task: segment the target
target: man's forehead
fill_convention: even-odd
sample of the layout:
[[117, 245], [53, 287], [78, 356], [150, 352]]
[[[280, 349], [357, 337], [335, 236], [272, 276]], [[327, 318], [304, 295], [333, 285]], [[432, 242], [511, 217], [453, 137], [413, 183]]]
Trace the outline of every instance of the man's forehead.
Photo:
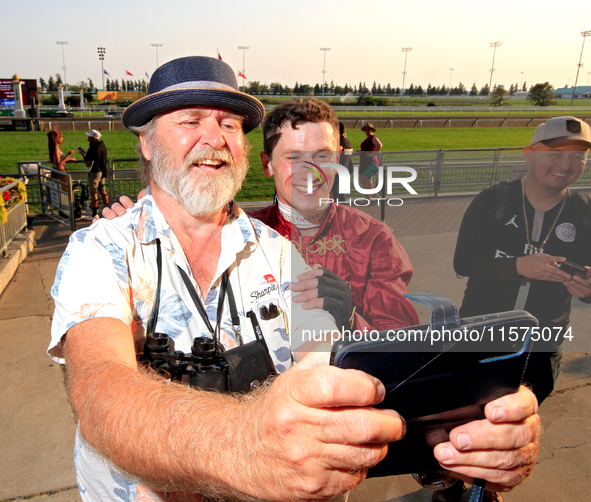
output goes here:
[[244, 117], [230, 110], [223, 108], [217, 108], [202, 106], [196, 106], [194, 107], [188, 107], [170, 111], [160, 115], [156, 118], [166, 117], [167, 116], [178, 118], [186, 118], [197, 117], [201, 118], [213, 115], [219, 113], [220, 118], [228, 118], [236, 120], [241, 123], [244, 121]]
[[552, 145], [548, 145], [543, 142], [539, 142], [531, 146], [533, 151], [545, 151], [550, 152], [555, 151], [577, 151], [584, 152], [589, 151], [590, 147], [587, 143], [579, 141], [568, 141], [563, 143]]
[[[322, 135], [327, 132], [328, 133], [325, 138], [328, 139], [331, 144], [331, 148], [318, 148], [324, 150], [334, 150], [337, 144], [337, 137], [335, 136], [333, 126], [328, 122], [306, 122], [292, 126], [291, 122], [285, 121], [275, 132], [276, 135], [282, 134], [282, 138], [285, 132], [289, 137], [290, 133], [295, 134], [301, 138], [307, 138], [309, 136], [315, 135], [322, 130]], [[301, 151], [301, 145], [297, 144], [286, 144], [283, 142], [284, 149], [292, 151]], [[312, 129], [316, 129], [316, 131], [309, 131]]]

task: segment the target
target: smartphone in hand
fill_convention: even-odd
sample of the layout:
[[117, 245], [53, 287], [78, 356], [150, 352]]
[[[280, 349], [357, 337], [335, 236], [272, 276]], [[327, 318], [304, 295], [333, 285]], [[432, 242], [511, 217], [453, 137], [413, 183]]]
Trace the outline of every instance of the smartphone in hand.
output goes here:
[[83, 148], [79, 146], [78, 148], [77, 146], [77, 150], [84, 156], [85, 156], [87, 152]]
[[586, 279], [587, 272], [587, 268], [581, 265], [571, 262], [567, 260], [567, 261], [557, 264], [557, 267], [561, 270], [573, 276], [578, 276], [582, 278], [582, 279]]

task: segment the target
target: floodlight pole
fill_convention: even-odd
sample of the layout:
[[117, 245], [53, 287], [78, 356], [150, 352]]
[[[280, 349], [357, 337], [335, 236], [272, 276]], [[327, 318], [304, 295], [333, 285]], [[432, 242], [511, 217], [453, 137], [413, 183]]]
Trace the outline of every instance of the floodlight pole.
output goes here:
[[151, 43], [150, 45], [156, 49], [156, 70], [159, 66], [158, 57], [158, 48], [163, 46], [163, 44], [161, 43]]
[[583, 42], [579, 61], [577, 68], [577, 70], [575, 82], [573, 89], [572, 97], [571, 102], [571, 106], [573, 106], [577, 84], [580, 68], [584, 65], [581, 63], [582, 59], [582, 58], [585, 40], [586, 37], [591, 36], [591, 30], [586, 31], [580, 33], [583, 38]]
[[322, 93], [322, 98], [324, 98], [325, 81], [326, 67], [326, 52], [331, 50], [331, 48], [324, 47], [319, 50], [324, 52], [324, 64], [322, 73], [323, 73]]
[[501, 46], [503, 42], [502, 41], [498, 41], [496, 42], [491, 42], [490, 41], [489, 46], [494, 48], [493, 53], [493, 58], [492, 62], [491, 71], [490, 69], [491, 75], [489, 85], [489, 89], [487, 98], [487, 102], [489, 102], [491, 93], [492, 91], [492, 81], [494, 69], [494, 64], [496, 52], [496, 48]]
[[65, 56], [64, 49], [64, 45], [68, 45], [68, 41], [56, 41], [55, 43], [59, 45], [61, 45], [62, 49], [63, 65], [64, 75], [64, 85], [66, 92], [67, 90], [67, 84], [66, 71]]
[[450, 82], [448, 95], [451, 95], [452, 76], [453, 74], [454, 68], [450, 68]]
[[245, 51], [249, 49], [251, 47], [247, 46], [238, 46], [238, 49], [243, 51], [243, 59], [242, 72], [243, 78], [242, 76], [243, 81], [242, 92], [244, 92], [245, 88]]
[[101, 70], [102, 84], [102, 88], [103, 92], [105, 90], [104, 77], [104, 59], [105, 53], [106, 51], [104, 47], [98, 47], [97, 50], [99, 57], [100, 62], [101, 60]]
[[407, 56], [408, 52], [412, 51], [413, 47], [403, 47], [405, 48], [401, 48], [401, 51], [405, 53], [405, 58], [403, 76], [403, 81], [401, 95], [401, 104], [402, 104], [404, 96], [404, 91], [406, 71]]
[[523, 70], [521, 73], [521, 79], [520, 86], [518, 90], [519, 91], [521, 91], [523, 82], [523, 78], [524, 72]]

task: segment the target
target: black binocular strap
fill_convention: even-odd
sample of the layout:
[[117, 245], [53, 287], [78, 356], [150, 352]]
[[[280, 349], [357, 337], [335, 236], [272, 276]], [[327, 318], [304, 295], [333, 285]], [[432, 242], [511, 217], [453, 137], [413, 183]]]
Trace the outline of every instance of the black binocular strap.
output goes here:
[[482, 479], [475, 478], [473, 484], [472, 488], [468, 502], [481, 502], [484, 500], [485, 490], [485, 485], [486, 481]]
[[[232, 323], [235, 326], [240, 326], [240, 320], [237, 312], [235, 300], [230, 282], [228, 276], [227, 271], [224, 271], [222, 278], [218, 302], [218, 311], [217, 328], [219, 332], [220, 327], [224, 301], [227, 291]], [[181, 267], [177, 265], [179, 271], [189, 293], [194, 302], [197, 309], [205, 324], [216, 343], [218, 340], [217, 333], [213, 328], [210, 322], [204, 307], [199, 297], [186, 272]]]
[[161, 283], [162, 271], [162, 257], [160, 241], [157, 237], [156, 241], [157, 251], [157, 272], [158, 276], [157, 281], [157, 286], [154, 304], [154, 311], [148, 323], [147, 333], [150, 334], [155, 333], [158, 317], [160, 298]]

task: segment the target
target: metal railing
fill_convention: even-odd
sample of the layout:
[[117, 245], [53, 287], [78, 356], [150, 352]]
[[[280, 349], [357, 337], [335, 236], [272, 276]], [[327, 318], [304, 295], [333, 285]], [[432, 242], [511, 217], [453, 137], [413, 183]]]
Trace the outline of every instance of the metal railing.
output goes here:
[[74, 198], [72, 182], [73, 177], [71, 173], [66, 174], [51, 167], [40, 164], [39, 167], [38, 179], [39, 195], [42, 213], [49, 216], [59, 223], [69, 227], [73, 233], [76, 229], [76, 221], [74, 207]]
[[[417, 178], [411, 185], [419, 195], [432, 196], [456, 193], [475, 193], [493, 185], [498, 181], [511, 179], [528, 172], [523, 153], [523, 148], [513, 148], [434, 150], [378, 152], [376, 156], [380, 167], [410, 167], [416, 170]], [[139, 178], [138, 159], [111, 159], [109, 163], [109, 173], [106, 183], [107, 191], [111, 201], [123, 193], [134, 199], [144, 186]], [[26, 175], [30, 180], [27, 186], [29, 204], [40, 203], [41, 199], [39, 178], [32, 174], [25, 174], [24, 164], [41, 166], [43, 161], [23, 161], [19, 163], [19, 177]], [[591, 187], [591, 157], [581, 178], [573, 185], [577, 187]], [[73, 180], [86, 180], [88, 171], [84, 170], [67, 171]], [[409, 195], [403, 186], [393, 187], [392, 196]], [[354, 153], [351, 158], [354, 165], [359, 165], [360, 153]], [[352, 191], [350, 197], [364, 197], [360, 193]], [[381, 197], [386, 197], [386, 182]]]
[[[5, 256], [9, 245], [13, 240], [27, 225], [27, 212], [25, 202], [24, 201], [15, 205], [7, 210], [7, 223], [0, 223], [0, 256]], [[0, 198], [4, 192], [16, 187], [18, 182], [24, 182], [23, 178], [16, 181], [0, 189]]]

